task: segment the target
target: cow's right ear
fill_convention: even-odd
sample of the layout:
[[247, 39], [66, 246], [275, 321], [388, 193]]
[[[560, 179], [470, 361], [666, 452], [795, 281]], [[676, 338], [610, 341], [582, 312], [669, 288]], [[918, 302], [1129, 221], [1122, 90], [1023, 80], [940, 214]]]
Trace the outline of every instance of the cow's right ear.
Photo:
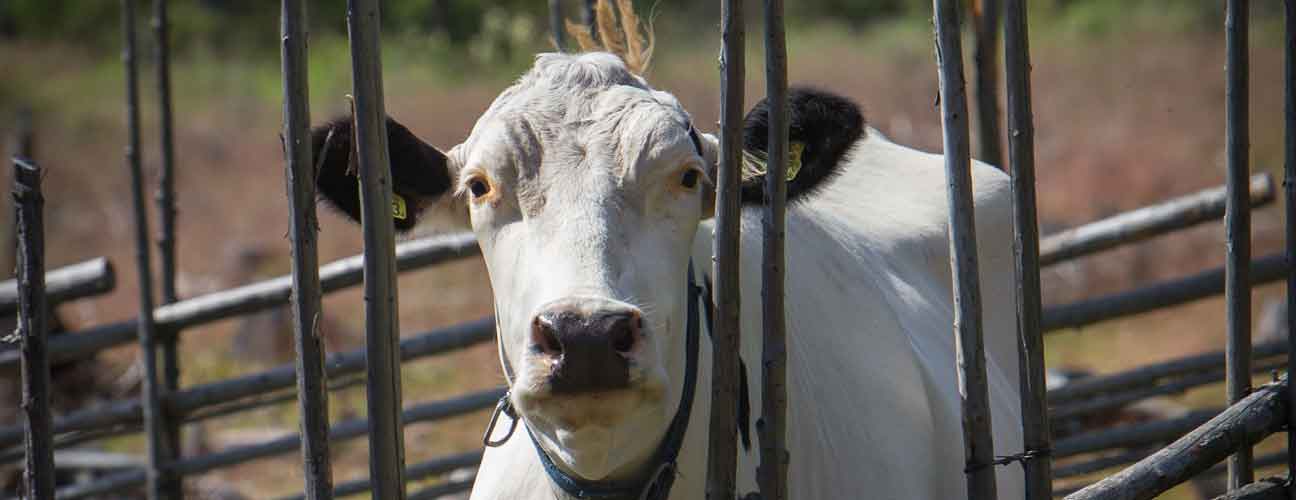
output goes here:
[[[414, 228], [422, 211], [450, 195], [453, 176], [445, 154], [418, 138], [405, 127], [388, 116], [386, 123], [393, 192], [393, 219], [397, 231], [404, 232]], [[316, 181], [318, 195], [355, 222], [360, 222], [359, 180], [353, 157], [354, 144], [353, 123], [348, 116], [312, 129], [312, 149], [317, 168]]]

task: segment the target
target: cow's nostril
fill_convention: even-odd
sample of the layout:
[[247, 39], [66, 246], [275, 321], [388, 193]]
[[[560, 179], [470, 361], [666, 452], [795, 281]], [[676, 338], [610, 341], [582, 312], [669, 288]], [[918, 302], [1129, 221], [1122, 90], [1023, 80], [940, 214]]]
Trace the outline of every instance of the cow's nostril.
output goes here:
[[541, 317], [537, 317], [533, 320], [532, 331], [532, 341], [534, 348], [550, 356], [559, 356], [563, 353], [562, 343], [557, 339], [556, 328]]
[[638, 332], [642, 327], [642, 319], [638, 314], [627, 320], [623, 320], [615, 322], [610, 332], [608, 332], [611, 337], [612, 346], [618, 353], [625, 354], [629, 353], [634, 347], [639, 336]]

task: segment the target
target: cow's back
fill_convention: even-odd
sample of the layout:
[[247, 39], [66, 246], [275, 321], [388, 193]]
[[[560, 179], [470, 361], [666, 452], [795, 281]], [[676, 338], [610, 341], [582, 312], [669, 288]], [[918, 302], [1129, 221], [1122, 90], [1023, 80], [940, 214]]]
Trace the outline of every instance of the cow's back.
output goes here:
[[[964, 495], [963, 448], [954, 357], [945, 182], [943, 158], [892, 144], [872, 130], [855, 147], [841, 173], [821, 190], [790, 206], [787, 217], [787, 280], [790, 476], [794, 498], [954, 498]], [[985, 322], [997, 456], [1021, 451], [1014, 322], [1008, 178], [994, 168], [978, 163], [974, 171]], [[744, 452], [739, 465], [740, 491], [753, 491], [758, 448], [753, 426], [760, 414], [761, 256], [761, 208], [749, 207], [743, 213], [742, 311], [743, 355], [751, 383], [753, 448]], [[1021, 498], [1021, 468], [1014, 465], [999, 471], [1000, 499]], [[711, 224], [703, 226], [695, 243], [695, 258], [704, 263], [710, 254]]]

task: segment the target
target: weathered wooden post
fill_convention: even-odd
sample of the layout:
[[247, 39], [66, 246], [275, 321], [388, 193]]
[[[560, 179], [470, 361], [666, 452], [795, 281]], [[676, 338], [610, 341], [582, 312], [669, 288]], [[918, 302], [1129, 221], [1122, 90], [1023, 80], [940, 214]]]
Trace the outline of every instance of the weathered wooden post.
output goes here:
[[[1012, 177], [1014, 242], [1020, 387], [1024, 451], [1025, 492], [1027, 500], [1048, 500], [1052, 498], [1051, 446], [1041, 324], [1042, 306], [1040, 282], [1040, 260], [1034, 161], [1034, 134], [1031, 87], [1028, 19], [1025, 0], [1006, 0], [1004, 26], [1004, 53], [1009, 134], [1009, 171]], [[998, 0], [989, 0], [994, 5]]]
[[[1247, 188], [1249, 169], [1249, 121], [1248, 0], [1228, 0], [1226, 19], [1226, 108], [1227, 202], [1225, 221], [1226, 241], [1225, 290], [1227, 309], [1227, 397], [1231, 405], [1250, 394], [1251, 337], [1250, 244], [1250, 218]], [[1245, 447], [1229, 458], [1229, 488], [1235, 489], [1253, 481], [1251, 448]]]
[[[160, 304], [169, 304], [177, 301], [176, 211], [174, 162], [173, 113], [171, 90], [169, 24], [167, 9], [168, 0], [153, 0], [152, 30], [154, 37], [154, 58], [158, 96], [159, 134], [161, 161], [156, 200], [159, 212], [159, 223], [157, 244], [159, 249]], [[179, 390], [180, 368], [180, 359], [177, 331], [160, 328], [157, 332], [162, 352], [162, 394], [170, 393]], [[167, 435], [168, 456], [180, 458], [181, 423], [165, 414], [164, 429]], [[181, 495], [180, 485], [178, 480], [171, 486], [173, 495]]]
[[156, 327], [153, 314], [154, 299], [151, 266], [149, 228], [143, 175], [140, 157], [140, 133], [138, 71], [136, 53], [135, 0], [122, 0], [122, 22], [124, 42], [123, 59], [125, 69], [128, 142], [125, 154], [130, 174], [134, 215], [140, 315], [138, 320], [137, 333], [141, 351], [141, 361], [144, 367], [142, 381], [143, 417], [147, 438], [147, 493], [150, 500], [180, 498], [180, 485], [164, 467], [173, 457], [168, 453], [173, 447], [168, 441], [165, 409], [161, 403], [161, 383], [158, 372]]
[[599, 0], [581, 0], [581, 17], [582, 23], [586, 26], [592, 38], [597, 41], [599, 37], [598, 33], [596, 15], [596, 5]]
[[548, 4], [549, 8], [549, 21], [553, 38], [553, 42], [559, 51], [566, 51], [565, 33], [564, 24], [565, 19], [563, 13], [561, 0], [549, 0]]
[[787, 473], [790, 459], [786, 442], [787, 424], [787, 393], [786, 382], [787, 352], [785, 303], [785, 242], [789, 125], [787, 67], [787, 55], [784, 24], [783, 0], [766, 0], [765, 7], [767, 103], [769, 107], [768, 160], [765, 182], [766, 209], [764, 213], [762, 293], [763, 297], [762, 414], [757, 426], [760, 439], [760, 461], [758, 478], [762, 499], [785, 500], [788, 496]]
[[20, 371], [22, 382], [22, 398], [21, 405], [24, 423], [25, 467], [21, 489], [25, 498], [36, 500], [54, 500], [55, 472], [53, 454], [52, 420], [50, 406], [50, 365], [47, 347], [49, 305], [45, 291], [45, 269], [43, 211], [44, 199], [41, 192], [42, 170], [35, 164], [26, 159], [15, 157], [13, 163], [13, 204], [16, 214], [17, 230], [19, 298], [20, 305], [17, 326], [22, 358]]
[[381, 69], [380, 10], [378, 0], [348, 0], [347, 19], [353, 72], [355, 153], [360, 180], [361, 217], [364, 236], [364, 281], [370, 453], [370, 474], [375, 498], [401, 500], [405, 499], [403, 429], [401, 410], [401, 390], [394, 243], [394, 226], [392, 216], [392, 190]]
[[975, 0], [972, 7], [974, 30], [974, 44], [973, 57], [975, 69], [975, 91], [978, 116], [979, 155], [981, 160], [1004, 170], [999, 114], [998, 85], [998, 61], [996, 52], [999, 32], [1001, 0]]
[[284, 123], [282, 134], [285, 160], [292, 258], [292, 303], [298, 407], [301, 421], [301, 448], [306, 499], [326, 500], [334, 498], [329, 449], [328, 385], [324, 364], [325, 348], [319, 326], [321, 315], [321, 292], [317, 243], [318, 222], [315, 205], [315, 174], [311, 151], [307, 43], [307, 9], [304, 0], [283, 0], [281, 4], [281, 55]]
[[952, 0], [933, 0], [943, 131], [943, 148], [948, 186], [951, 270], [955, 311], [954, 320], [959, 390], [964, 395], [962, 416], [969, 498], [973, 500], [992, 500], [996, 498], [993, 442], [984, 352], [974, 209], [971, 191], [971, 165], [967, 116], [967, 99], [962, 58], [958, 1]]
[[[1285, 159], [1284, 172], [1286, 247], [1286, 257], [1289, 267], [1296, 262], [1296, 0], [1285, 0], [1285, 26], [1284, 77]], [[1287, 274], [1287, 315], [1288, 353], [1296, 352], [1296, 274]], [[1296, 477], [1296, 461], [1289, 458], [1296, 455], [1296, 425], [1296, 404], [1288, 404], [1287, 429], [1288, 477]], [[1287, 359], [1287, 370], [1289, 374], [1296, 373], [1296, 356], [1289, 355]], [[1288, 402], [1296, 402], [1296, 386], [1289, 385], [1287, 395]], [[1296, 500], [1296, 488], [1288, 488], [1289, 500]]]
[[721, 78], [720, 155], [717, 168], [713, 274], [715, 280], [712, 298], [716, 305], [713, 336], [712, 402], [709, 435], [708, 470], [706, 492], [709, 500], [725, 500], [736, 498], [737, 422], [740, 334], [740, 268], [739, 255], [741, 210], [740, 203], [741, 163], [744, 144], [742, 132], [744, 108], [745, 50], [745, 27], [741, 0], [722, 0], [721, 28], [722, 48], [720, 60]]

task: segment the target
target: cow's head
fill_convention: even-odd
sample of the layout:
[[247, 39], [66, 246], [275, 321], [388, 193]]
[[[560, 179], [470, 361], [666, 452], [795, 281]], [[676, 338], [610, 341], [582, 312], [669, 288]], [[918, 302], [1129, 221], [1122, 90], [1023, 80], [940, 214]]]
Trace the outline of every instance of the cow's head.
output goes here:
[[[717, 139], [693, 130], [689, 116], [672, 95], [651, 88], [611, 53], [541, 54], [532, 69], [493, 102], [464, 142], [443, 154], [394, 121], [387, 121], [394, 191], [409, 208], [396, 222], [398, 229], [412, 229], [421, 211], [465, 219], [477, 236], [492, 282], [502, 352], [514, 372], [511, 400], [557, 465], [588, 480], [637, 475], [661, 439], [678, 406], [685, 366], [686, 272], [697, 225], [713, 212], [710, 179], [715, 167]], [[793, 198], [825, 179], [863, 127], [855, 107], [837, 97], [798, 93], [794, 99], [793, 139], [820, 138], [805, 144], [804, 165], [790, 192]], [[352, 218], [358, 218], [357, 181], [350, 171], [351, 125], [344, 119], [314, 130], [320, 194]], [[812, 101], [831, 110], [832, 124], [797, 120], [796, 111]], [[747, 143], [764, 149], [763, 105], [748, 120]], [[748, 187], [760, 185], [760, 178], [747, 179]]]

